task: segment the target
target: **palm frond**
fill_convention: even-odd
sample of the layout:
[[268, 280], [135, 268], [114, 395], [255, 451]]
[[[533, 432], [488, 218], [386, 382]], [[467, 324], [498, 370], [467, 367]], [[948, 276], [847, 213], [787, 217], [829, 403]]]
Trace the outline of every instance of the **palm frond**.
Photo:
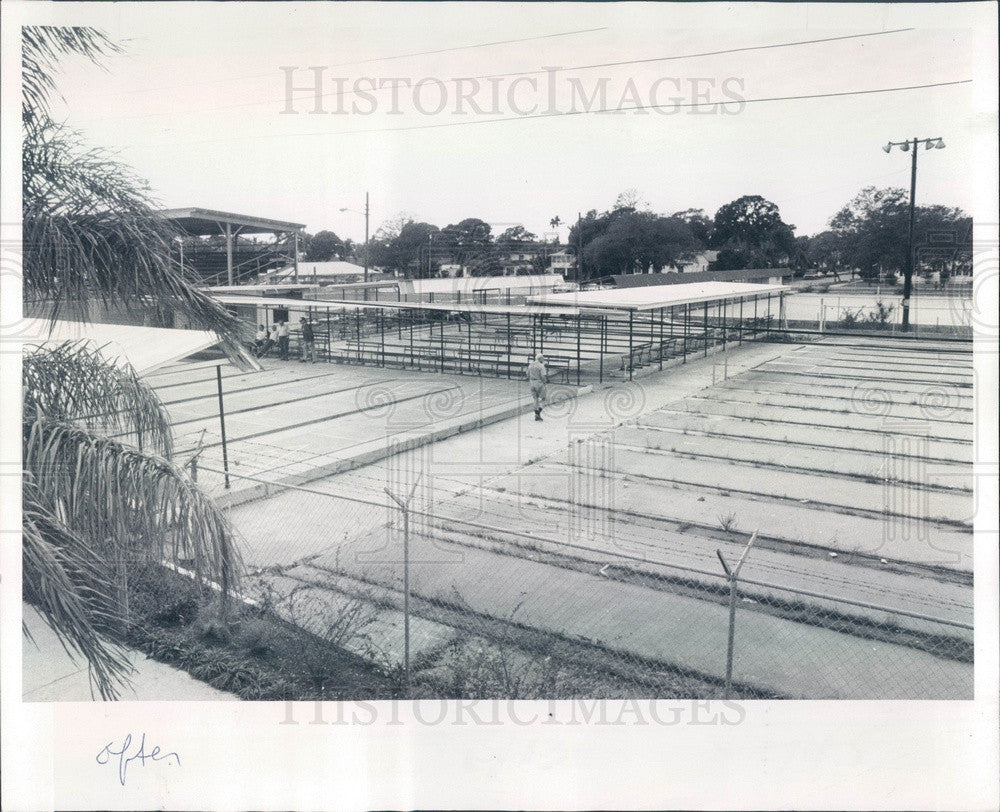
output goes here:
[[61, 58], [68, 55], [80, 55], [99, 65], [99, 57], [120, 53], [122, 49], [102, 32], [90, 27], [24, 26], [22, 30], [22, 115], [26, 121], [40, 114], [48, 113], [48, 100], [51, 94], [57, 91], [54, 76]]
[[66, 342], [57, 346], [42, 347], [24, 356], [22, 367], [24, 414], [29, 420], [39, 413], [50, 419], [79, 424], [91, 430], [135, 439], [138, 446], [169, 458], [172, 453], [172, 434], [168, 413], [151, 387], [140, 379], [129, 364], [110, 365], [97, 348], [90, 347], [86, 342]]
[[97, 551], [56, 518], [54, 510], [28, 475], [23, 489], [23, 598], [36, 608], [56, 634], [65, 651], [73, 658], [75, 653], [83, 656], [89, 664], [91, 681], [105, 700], [117, 698], [120, 688], [126, 684], [131, 665], [120, 647], [109, 640], [107, 635], [118, 630], [121, 620], [106, 587], [112, 577], [110, 570]]
[[218, 580], [225, 596], [237, 588], [241, 562], [229, 522], [208, 496], [169, 460], [94, 434], [74, 424], [41, 416], [31, 424], [24, 451], [24, 465], [43, 494], [55, 505], [66, 526], [111, 560], [125, 552], [136, 560], [169, 561], [189, 565], [199, 578]]
[[117, 307], [167, 305], [184, 315], [193, 326], [214, 331], [231, 357], [246, 361], [239, 337], [240, 323], [237, 318], [199, 288], [177, 266], [170, 244], [177, 231], [157, 214], [144, 184], [134, 173], [103, 150], [87, 148], [79, 135], [44, 118], [26, 125], [22, 156], [24, 297], [33, 311], [54, 320], [68, 307], [81, 307], [75, 316], [87, 319], [86, 303], [94, 300]]

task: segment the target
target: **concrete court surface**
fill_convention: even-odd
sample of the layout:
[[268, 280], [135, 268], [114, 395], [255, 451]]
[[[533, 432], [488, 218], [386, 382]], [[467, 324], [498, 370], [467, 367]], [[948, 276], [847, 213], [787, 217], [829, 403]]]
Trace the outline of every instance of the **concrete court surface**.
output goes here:
[[[422, 437], [447, 425], [468, 425], [517, 414], [531, 402], [524, 381], [321, 363], [314, 364], [264, 359], [265, 371], [244, 373], [228, 365], [221, 367], [227, 455], [233, 491], [252, 485], [240, 475], [276, 482], [296, 477], [305, 481], [326, 471], [338, 470], [354, 460], [384, 457], [388, 444]], [[224, 462], [216, 368], [178, 364], [145, 376], [167, 407], [174, 429], [177, 458], [182, 464], [197, 453], [199, 483], [213, 491], [221, 487]]]
[[[641, 551], [653, 562], [711, 567], [715, 546], [737, 552], [752, 526], [773, 537], [750, 558], [744, 574], [792, 587], [858, 599], [963, 622], [971, 621], [971, 585], [962, 573], [971, 568], [969, 457], [971, 374], [962, 356], [941, 358], [933, 345], [886, 354], [885, 345], [851, 341], [807, 345], [760, 344], [588, 395], [550, 409], [544, 424], [525, 418], [507, 420], [430, 445], [422, 450], [319, 483], [321, 490], [386, 502], [383, 486], [405, 486], [422, 470], [416, 509], [528, 535], [557, 546], [585, 534], [593, 549], [606, 549], [605, 564], [620, 550]], [[252, 566], [311, 566], [320, 560], [360, 572], [386, 564], [385, 529], [372, 534], [382, 554], [358, 556], [354, 543], [395, 515], [390, 508], [365, 506], [315, 494], [289, 492], [232, 511]], [[434, 530], [437, 572], [473, 554], [490, 563], [462, 570], [468, 600], [501, 617], [502, 600], [491, 610], [489, 596], [517, 570], [539, 589], [576, 577], [564, 569], [518, 557], [472, 550], [478, 543], [466, 525]], [[567, 488], [582, 467], [585, 483], [613, 480], [613, 503], [588, 506], [578, 485], [571, 499]], [[913, 656], [968, 675], [972, 667], [891, 645], [899, 662]], [[862, 668], [850, 682], [849, 696], [921, 694], [915, 685], [866, 695]], [[818, 639], [832, 633], [771, 618], [810, 638], [809, 648], [833, 649]], [[540, 602], [537, 623], [552, 629], [563, 609]], [[611, 515], [615, 534], [581, 525], [581, 518]], [[935, 531], [930, 539], [887, 532], [898, 523]], [[741, 532], [728, 539], [718, 526], [724, 511], [735, 515]], [[938, 485], [928, 486], [926, 461], [942, 465]], [[591, 446], [588, 455], [566, 455], [578, 439]], [[682, 443], [679, 447], [646, 441], [653, 435]], [[695, 602], [704, 622], [712, 611], [705, 602]], [[839, 634], [842, 645], [859, 646], [860, 640]], [[703, 420], [698, 430], [671, 421]], [[886, 517], [885, 506], [894, 500], [897, 515]], [[885, 478], [888, 462], [901, 470]]]

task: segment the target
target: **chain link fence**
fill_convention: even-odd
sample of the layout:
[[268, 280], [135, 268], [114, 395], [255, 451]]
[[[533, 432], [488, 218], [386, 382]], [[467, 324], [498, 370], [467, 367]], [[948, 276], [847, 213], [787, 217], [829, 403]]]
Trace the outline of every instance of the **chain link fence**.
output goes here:
[[[213, 485], [235, 528], [249, 574], [245, 583], [245, 599], [306, 634], [366, 664], [391, 681], [398, 696], [483, 698], [740, 697], [744, 698], [971, 699], [973, 662], [971, 607], [958, 606], [945, 618], [770, 581], [721, 567], [717, 555], [732, 564], [746, 551], [747, 534], [725, 531], [680, 562], [659, 545], [656, 526], [637, 526], [601, 508], [558, 507], [518, 495], [481, 491], [469, 477], [425, 479], [426, 461], [419, 450], [391, 456], [384, 467], [339, 476], [336, 494], [325, 486], [288, 486], [232, 475], [230, 489]], [[324, 678], [339, 685], [345, 698], [372, 695], [331, 672]], [[768, 555], [768, 539], [758, 539], [747, 560]]]

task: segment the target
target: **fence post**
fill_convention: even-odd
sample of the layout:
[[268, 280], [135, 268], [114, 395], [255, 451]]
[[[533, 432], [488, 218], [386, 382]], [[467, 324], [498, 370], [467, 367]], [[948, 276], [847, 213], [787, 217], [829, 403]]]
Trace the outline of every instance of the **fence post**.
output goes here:
[[421, 478], [422, 473], [414, 483], [405, 500], [398, 498], [388, 487], [384, 487], [384, 491], [397, 505], [401, 511], [403, 519], [403, 575], [404, 607], [404, 677], [406, 690], [410, 687], [410, 620], [409, 601], [410, 596], [409, 579], [409, 506]]
[[730, 591], [729, 598], [729, 615], [727, 653], [724, 699], [729, 699], [731, 694], [735, 633], [736, 605], [738, 590], [738, 581], [739, 573], [746, 559], [747, 555], [757, 536], [757, 532], [755, 530], [742, 553], [735, 567], [731, 569], [722, 554], [721, 550], [717, 549], [717, 555], [725, 572]]
[[217, 387], [222, 449], [225, 487], [228, 491], [230, 487], [226, 432], [225, 423], [225, 415], [222, 380], [221, 365], [217, 365]]

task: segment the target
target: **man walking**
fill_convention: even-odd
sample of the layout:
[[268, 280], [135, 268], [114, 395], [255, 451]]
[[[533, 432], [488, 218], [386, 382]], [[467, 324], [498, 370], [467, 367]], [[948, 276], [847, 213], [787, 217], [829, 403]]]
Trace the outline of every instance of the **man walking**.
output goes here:
[[542, 421], [541, 411], [546, 399], [546, 385], [547, 375], [544, 356], [540, 354], [527, 365], [527, 377], [534, 402], [535, 421]]
[[278, 343], [280, 358], [285, 361], [289, 360], [289, 343], [290, 329], [286, 320], [279, 323], [277, 330]]
[[312, 325], [305, 316], [300, 319], [301, 333], [301, 362], [306, 362], [308, 358], [312, 363], [316, 363], [316, 351], [314, 330]]

